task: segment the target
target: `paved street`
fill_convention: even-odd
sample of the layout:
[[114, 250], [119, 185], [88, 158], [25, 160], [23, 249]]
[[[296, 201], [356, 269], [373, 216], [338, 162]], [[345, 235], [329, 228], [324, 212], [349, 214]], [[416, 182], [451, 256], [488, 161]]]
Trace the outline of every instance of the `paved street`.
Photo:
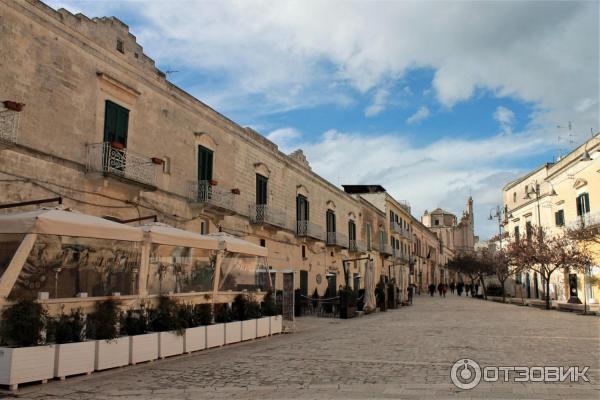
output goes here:
[[[599, 371], [600, 345], [599, 334], [600, 318], [496, 303], [450, 295], [447, 299], [416, 296], [414, 306], [347, 321], [326, 319], [303, 318], [297, 323], [299, 332], [293, 335], [284, 335], [153, 363], [131, 367], [24, 388], [17, 394], [21, 398], [44, 399], [118, 399], [327, 398], [497, 398], [600, 399]], [[590, 366], [590, 383], [569, 384], [517, 383], [481, 383], [475, 389], [464, 391], [453, 387], [449, 377], [452, 364], [459, 358], [470, 358], [484, 365], [513, 366]]]

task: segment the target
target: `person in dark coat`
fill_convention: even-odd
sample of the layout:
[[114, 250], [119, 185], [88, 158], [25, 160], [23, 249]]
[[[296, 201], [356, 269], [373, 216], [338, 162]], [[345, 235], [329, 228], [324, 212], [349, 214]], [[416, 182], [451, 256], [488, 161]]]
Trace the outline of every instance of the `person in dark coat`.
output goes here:
[[475, 284], [474, 290], [474, 294], [477, 295], [479, 292], [479, 284]]
[[429, 290], [430, 296], [432, 296], [433, 298], [436, 289], [434, 284], [432, 284], [434, 283], [430, 284], [428, 288]]
[[471, 286], [470, 284], [466, 284], [465, 287], [466, 294], [467, 298], [469, 295], [469, 291], [470, 293]]
[[463, 282], [459, 282], [457, 285], [457, 292], [458, 296], [461, 296], [464, 289], [464, 284]]
[[453, 295], [456, 287], [456, 286], [454, 281], [452, 281], [449, 287], [450, 289], [450, 291]]
[[439, 283], [437, 287], [438, 292], [440, 297], [442, 296], [443, 288], [443, 284], [441, 283]]

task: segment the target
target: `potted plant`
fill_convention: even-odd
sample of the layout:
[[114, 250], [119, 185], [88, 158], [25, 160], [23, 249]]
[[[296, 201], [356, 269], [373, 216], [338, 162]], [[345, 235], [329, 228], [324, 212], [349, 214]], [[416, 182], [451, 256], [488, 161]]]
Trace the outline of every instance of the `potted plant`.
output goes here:
[[269, 334], [274, 334], [281, 333], [282, 329], [282, 318], [278, 307], [271, 291], [268, 291], [263, 300], [261, 307], [261, 314], [269, 317]]
[[357, 309], [357, 305], [356, 294], [352, 288], [346, 286], [346, 287], [340, 290], [338, 294], [340, 298], [340, 318], [345, 319], [356, 317], [355, 316]]
[[184, 338], [184, 352], [189, 353], [195, 351], [202, 350], [206, 348], [207, 325], [210, 325], [212, 318], [211, 304], [198, 304], [196, 305], [186, 307], [184, 313], [188, 321], [188, 327], [185, 331]]
[[185, 321], [181, 316], [180, 306], [172, 299], [165, 296], [161, 296], [157, 307], [151, 314], [152, 327], [155, 332], [159, 332], [159, 358], [169, 357], [175, 355], [182, 354], [184, 349], [184, 331], [186, 327]]
[[87, 337], [96, 341], [96, 347], [95, 370], [101, 370], [123, 366], [129, 364], [130, 342], [129, 337], [119, 337], [119, 304], [113, 299], [108, 299], [97, 303], [95, 311], [88, 316], [87, 323]]
[[226, 304], [215, 304], [214, 307], [214, 316], [215, 324], [209, 325], [207, 327], [206, 339], [207, 343], [207, 348], [216, 347], [221, 346], [225, 344], [225, 322], [231, 319], [230, 313]]
[[123, 143], [115, 141], [111, 141], [110, 145], [111, 145], [112, 148], [117, 149], [124, 149], [125, 147], [125, 145]]
[[215, 311], [215, 321], [224, 324], [225, 334], [225, 344], [237, 343], [241, 341], [241, 321], [234, 321], [232, 309], [228, 304], [220, 304]]
[[252, 294], [239, 294], [234, 300], [232, 307], [233, 317], [241, 322], [241, 341], [255, 339], [257, 334], [257, 319], [260, 315], [260, 306]]
[[47, 320], [47, 313], [40, 304], [30, 300], [22, 300], [4, 309], [2, 313], [1, 329], [0, 334], [3, 345], [0, 349], [0, 384], [9, 386], [10, 390], [15, 390], [20, 383], [39, 381], [45, 382], [54, 376], [54, 370], [55, 348], [44, 344], [45, 340], [45, 331]]
[[96, 344], [94, 341], [85, 341], [85, 319], [80, 310], [70, 312], [72, 314], [62, 314], [52, 321], [48, 329], [49, 335], [56, 344], [54, 376], [64, 380], [66, 376], [81, 374], [89, 374], [94, 371], [95, 364]]
[[129, 359], [129, 363], [133, 365], [138, 363], [156, 360], [158, 358], [159, 338], [159, 334], [155, 332], [149, 332], [149, 326], [146, 309], [139, 310], [128, 310], [124, 316], [121, 325], [123, 332], [129, 336], [130, 346]]
[[218, 185], [218, 181], [213, 179], [209, 180], [209, 185], [212, 186], [216, 186]]

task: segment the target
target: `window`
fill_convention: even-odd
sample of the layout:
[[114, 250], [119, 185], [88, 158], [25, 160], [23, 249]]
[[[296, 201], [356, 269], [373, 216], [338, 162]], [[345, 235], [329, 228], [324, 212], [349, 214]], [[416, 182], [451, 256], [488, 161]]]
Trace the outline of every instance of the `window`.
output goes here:
[[555, 222], [556, 226], [563, 226], [565, 225], [564, 216], [564, 210], [558, 210], [555, 214]]
[[531, 221], [527, 221], [526, 224], [526, 236], [528, 241], [530, 241], [532, 239], [533, 231]]
[[356, 240], [356, 226], [354, 221], [353, 220], [349, 220], [348, 223], [348, 232], [349, 240]]
[[104, 142], [115, 142], [127, 147], [128, 121], [129, 110], [111, 101], [106, 100], [105, 105], [104, 139]]
[[519, 226], [515, 226], [514, 229], [514, 235], [516, 240], [518, 241], [520, 238], [520, 233]]
[[517, 194], [515, 191], [513, 194], [513, 203], [516, 203], [517, 201]]
[[434, 225], [438, 226], [439, 224], [439, 220], [437, 219], [434, 221]]
[[524, 192], [525, 190], [525, 195], [527, 196], [529, 192], [529, 186], [527, 185], [525, 185]]
[[123, 40], [119, 39], [117, 39], [116, 46], [117, 51], [124, 53], [124, 44]]
[[309, 219], [309, 203], [305, 196], [299, 195], [297, 195], [297, 199], [296, 203], [297, 209], [297, 221], [308, 221]]
[[304, 245], [303, 244], [301, 248], [302, 254], [302, 258], [305, 259], [306, 257], [306, 246]]
[[578, 196], [577, 197], [576, 202], [577, 200], [577, 216], [581, 216], [585, 215], [590, 212], [590, 208], [589, 195], [588, 193], [583, 193]]
[[260, 246], [262, 247], [266, 247], [266, 239], [260, 239]]
[[334, 211], [330, 210], [327, 210], [326, 215], [326, 224], [327, 232], [336, 232], [336, 218]]
[[259, 174], [256, 174], [256, 205], [263, 205], [267, 204], [267, 196], [268, 178], [263, 176]]
[[367, 250], [370, 251], [372, 250], [372, 245], [371, 230], [371, 226], [370, 224], [366, 224], [366, 228], [367, 246]]
[[207, 234], [209, 233], [208, 226], [208, 222], [206, 221], [201, 221], [200, 224], [200, 234]]
[[213, 179], [213, 151], [202, 146], [198, 144], [198, 181], [209, 181]]

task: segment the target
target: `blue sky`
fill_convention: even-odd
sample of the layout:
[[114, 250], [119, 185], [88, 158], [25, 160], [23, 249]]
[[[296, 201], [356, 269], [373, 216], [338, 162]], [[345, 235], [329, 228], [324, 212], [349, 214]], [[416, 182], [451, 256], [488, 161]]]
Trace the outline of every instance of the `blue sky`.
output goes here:
[[[411, 202], [416, 217], [426, 209], [441, 207], [460, 215], [469, 194], [474, 196], [476, 211], [476, 232], [485, 239], [498, 229], [485, 219], [490, 209], [501, 202], [501, 187], [512, 179], [570, 149], [599, 129], [598, 2], [520, 1], [441, 2], [267, 1], [101, 1], [51, 0], [49, 5], [94, 16], [115, 16], [124, 21], [162, 71], [179, 71], [168, 75], [168, 79], [243, 126], [250, 126], [272, 140], [286, 153], [302, 147], [313, 169], [335, 184], [360, 183], [381, 183], [395, 197]], [[572, 121], [572, 144], [567, 138], [568, 131], [556, 127]]]

